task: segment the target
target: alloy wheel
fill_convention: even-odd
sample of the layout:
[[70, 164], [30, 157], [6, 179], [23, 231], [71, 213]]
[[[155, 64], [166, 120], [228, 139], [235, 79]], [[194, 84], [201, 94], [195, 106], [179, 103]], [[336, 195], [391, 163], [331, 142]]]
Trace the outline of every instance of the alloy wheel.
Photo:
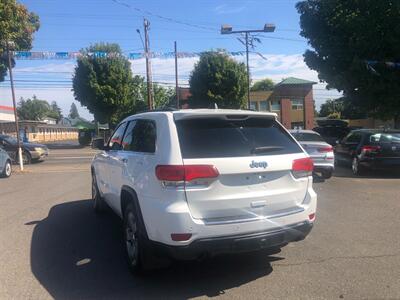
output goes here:
[[125, 229], [125, 234], [126, 248], [129, 260], [132, 266], [136, 266], [138, 262], [139, 249], [137, 231], [137, 226], [135, 217], [133, 213], [134, 212], [129, 212], [127, 216], [126, 224]]
[[10, 163], [8, 162], [7, 161], [5, 168], [5, 173], [6, 177], [10, 177], [11, 176], [12, 168]]

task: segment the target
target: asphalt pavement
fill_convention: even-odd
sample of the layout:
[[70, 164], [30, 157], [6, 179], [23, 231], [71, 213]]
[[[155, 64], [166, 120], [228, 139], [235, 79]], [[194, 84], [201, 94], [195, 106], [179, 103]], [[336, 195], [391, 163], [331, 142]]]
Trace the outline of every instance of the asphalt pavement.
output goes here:
[[317, 217], [314, 229], [306, 240], [290, 244], [279, 253], [271, 256], [261, 253], [227, 255], [200, 262], [175, 263], [169, 268], [157, 271], [145, 277], [136, 277], [130, 274], [125, 264], [119, 220], [111, 212], [99, 217], [93, 213], [90, 197], [90, 161], [96, 150], [84, 148], [80, 149], [52, 149], [48, 161], [28, 166], [23, 173], [16, 171], [10, 179], [0, 179], [0, 299], [127, 299], [170, 298], [177, 299], [218, 297], [231, 299], [400, 299], [400, 177], [395, 175], [373, 174], [355, 179], [348, 169], [338, 169], [334, 177], [324, 182], [317, 179], [314, 186], [319, 198]]

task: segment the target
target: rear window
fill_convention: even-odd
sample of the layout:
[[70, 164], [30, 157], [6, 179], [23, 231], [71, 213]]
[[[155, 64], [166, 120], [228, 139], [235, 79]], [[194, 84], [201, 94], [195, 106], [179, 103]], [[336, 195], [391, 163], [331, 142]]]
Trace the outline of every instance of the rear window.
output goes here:
[[324, 142], [324, 139], [319, 135], [315, 133], [294, 132], [293, 132], [292, 134], [295, 138], [296, 140], [301, 141], [311, 141], [320, 142]]
[[371, 143], [400, 143], [400, 133], [375, 133], [370, 136], [369, 141]]
[[303, 152], [300, 148], [290, 136], [274, 119], [262, 117], [253, 117], [241, 120], [231, 120], [223, 118], [211, 117], [213, 118], [200, 118], [176, 121], [177, 128], [181, 150], [183, 158], [206, 158], [237, 157], [286, 154]]

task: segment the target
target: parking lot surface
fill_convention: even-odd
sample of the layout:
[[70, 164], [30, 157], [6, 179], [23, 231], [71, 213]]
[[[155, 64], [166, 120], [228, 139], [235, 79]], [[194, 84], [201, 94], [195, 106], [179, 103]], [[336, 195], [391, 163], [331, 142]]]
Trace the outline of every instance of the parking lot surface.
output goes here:
[[400, 177], [395, 174], [371, 174], [364, 177], [353, 177], [349, 169], [339, 168], [334, 177], [324, 182], [317, 180], [314, 186], [319, 198], [317, 216], [314, 229], [306, 240], [288, 245], [278, 254], [271, 256], [260, 253], [236, 255], [227, 255], [200, 262], [175, 263], [171, 267], [140, 278], [130, 274], [125, 264], [119, 219], [109, 213], [99, 217], [94, 214], [90, 198], [90, 161], [95, 151], [89, 148], [52, 150], [47, 161], [28, 166], [25, 172], [15, 172], [10, 179], [0, 179], [0, 299], [86, 299], [205, 298], [210, 297], [256, 299], [400, 299]]

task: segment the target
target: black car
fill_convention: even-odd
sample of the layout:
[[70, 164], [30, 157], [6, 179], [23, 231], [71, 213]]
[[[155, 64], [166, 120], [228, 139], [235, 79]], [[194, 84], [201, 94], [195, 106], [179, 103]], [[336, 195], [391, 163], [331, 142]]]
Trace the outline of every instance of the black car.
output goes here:
[[[22, 152], [23, 164], [29, 164], [33, 161], [43, 160], [47, 157], [49, 152], [47, 147], [45, 145], [23, 142], [21, 142]], [[13, 137], [6, 135], [0, 135], [0, 144], [3, 149], [7, 152], [14, 162], [18, 162], [18, 141]]]
[[367, 169], [400, 169], [400, 130], [390, 130], [361, 129], [352, 131], [335, 147], [335, 159], [337, 163], [341, 163], [351, 165], [353, 173], [357, 176]]

